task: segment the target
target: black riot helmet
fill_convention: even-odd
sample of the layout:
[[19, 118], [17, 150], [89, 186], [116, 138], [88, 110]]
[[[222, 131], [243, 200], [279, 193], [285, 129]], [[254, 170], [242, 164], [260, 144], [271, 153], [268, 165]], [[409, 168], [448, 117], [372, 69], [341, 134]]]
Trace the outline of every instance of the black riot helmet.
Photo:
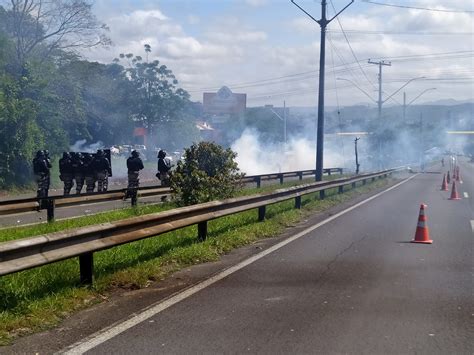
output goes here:
[[64, 159], [68, 159], [72, 157], [71, 156], [69, 152], [63, 152], [63, 157]]
[[158, 153], [158, 158], [162, 158], [161, 159], [165, 158], [166, 154], [167, 153], [163, 150], [160, 150]]
[[49, 155], [49, 150], [43, 150], [43, 152], [44, 156], [48, 157]]
[[38, 150], [36, 153], [36, 157], [39, 157], [37, 158], [44, 156], [44, 152], [42, 150]]
[[101, 157], [102, 156], [104, 155], [104, 151], [102, 149], [98, 149], [100, 150], [97, 150], [97, 156]]
[[134, 157], [139, 157], [139, 152], [135, 150], [132, 150], [131, 154], [133, 158]]

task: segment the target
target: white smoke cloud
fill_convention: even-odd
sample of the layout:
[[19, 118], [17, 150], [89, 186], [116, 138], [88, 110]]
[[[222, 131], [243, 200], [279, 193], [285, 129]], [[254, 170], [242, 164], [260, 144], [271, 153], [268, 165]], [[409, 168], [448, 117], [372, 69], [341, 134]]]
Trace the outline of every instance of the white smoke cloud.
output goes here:
[[86, 145], [86, 139], [76, 141], [71, 147], [70, 145], [70, 151], [73, 152], [79, 152], [96, 153], [98, 149], [104, 149], [104, 144], [100, 141]]
[[[254, 175], [279, 172], [284, 172], [300, 170], [309, 170], [315, 168], [315, 143], [305, 138], [290, 137], [287, 144], [277, 143], [262, 143], [257, 131], [252, 129], [246, 129], [238, 139], [232, 144], [231, 149], [238, 154], [236, 160], [240, 170], [248, 175]], [[339, 153], [330, 148], [326, 147], [324, 157], [324, 167], [342, 167], [344, 163], [344, 157]]]

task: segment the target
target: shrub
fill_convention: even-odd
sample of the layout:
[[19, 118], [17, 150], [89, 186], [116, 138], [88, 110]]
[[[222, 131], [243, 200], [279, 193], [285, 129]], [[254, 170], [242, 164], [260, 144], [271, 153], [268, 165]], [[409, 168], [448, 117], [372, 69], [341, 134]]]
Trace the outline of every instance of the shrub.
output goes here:
[[218, 145], [212, 142], [201, 142], [186, 149], [184, 153], [185, 161], [179, 161], [176, 169], [171, 176], [171, 186], [175, 192], [176, 202], [181, 206], [194, 204], [232, 197], [242, 187], [241, 180], [244, 174], [240, 173], [235, 160], [237, 154], [229, 148], [225, 149]]

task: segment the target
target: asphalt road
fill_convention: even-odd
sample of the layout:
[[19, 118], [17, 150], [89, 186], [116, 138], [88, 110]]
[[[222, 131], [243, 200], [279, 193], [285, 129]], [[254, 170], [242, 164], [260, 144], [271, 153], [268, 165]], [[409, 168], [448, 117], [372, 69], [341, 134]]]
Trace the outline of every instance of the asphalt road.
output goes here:
[[[144, 320], [128, 328], [127, 322], [78, 344], [73, 350], [96, 354], [164, 353], [168, 354], [217, 353], [299, 354], [304, 353], [339, 354], [473, 354], [473, 321], [474, 317], [472, 272], [473, 262], [473, 224], [474, 166], [463, 164], [461, 171], [464, 183], [459, 186], [460, 201], [448, 200], [450, 193], [440, 191], [442, 174], [418, 174], [407, 182], [309, 232], [303, 236], [194, 293], [176, 303], [160, 304], [135, 318]], [[426, 203], [432, 245], [413, 244], [408, 242], [414, 237], [421, 202]]]

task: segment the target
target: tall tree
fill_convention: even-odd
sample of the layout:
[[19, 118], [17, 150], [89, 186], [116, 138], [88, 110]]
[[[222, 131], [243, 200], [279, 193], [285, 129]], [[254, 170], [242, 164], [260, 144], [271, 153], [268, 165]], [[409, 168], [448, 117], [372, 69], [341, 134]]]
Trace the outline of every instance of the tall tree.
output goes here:
[[3, 6], [0, 12], [0, 29], [7, 33], [14, 39], [16, 56], [20, 69], [32, 54], [45, 58], [57, 49], [67, 50], [109, 44], [111, 40], [104, 34], [107, 29], [106, 25], [99, 23], [91, 10], [92, 4], [86, 0], [3, 0]]

